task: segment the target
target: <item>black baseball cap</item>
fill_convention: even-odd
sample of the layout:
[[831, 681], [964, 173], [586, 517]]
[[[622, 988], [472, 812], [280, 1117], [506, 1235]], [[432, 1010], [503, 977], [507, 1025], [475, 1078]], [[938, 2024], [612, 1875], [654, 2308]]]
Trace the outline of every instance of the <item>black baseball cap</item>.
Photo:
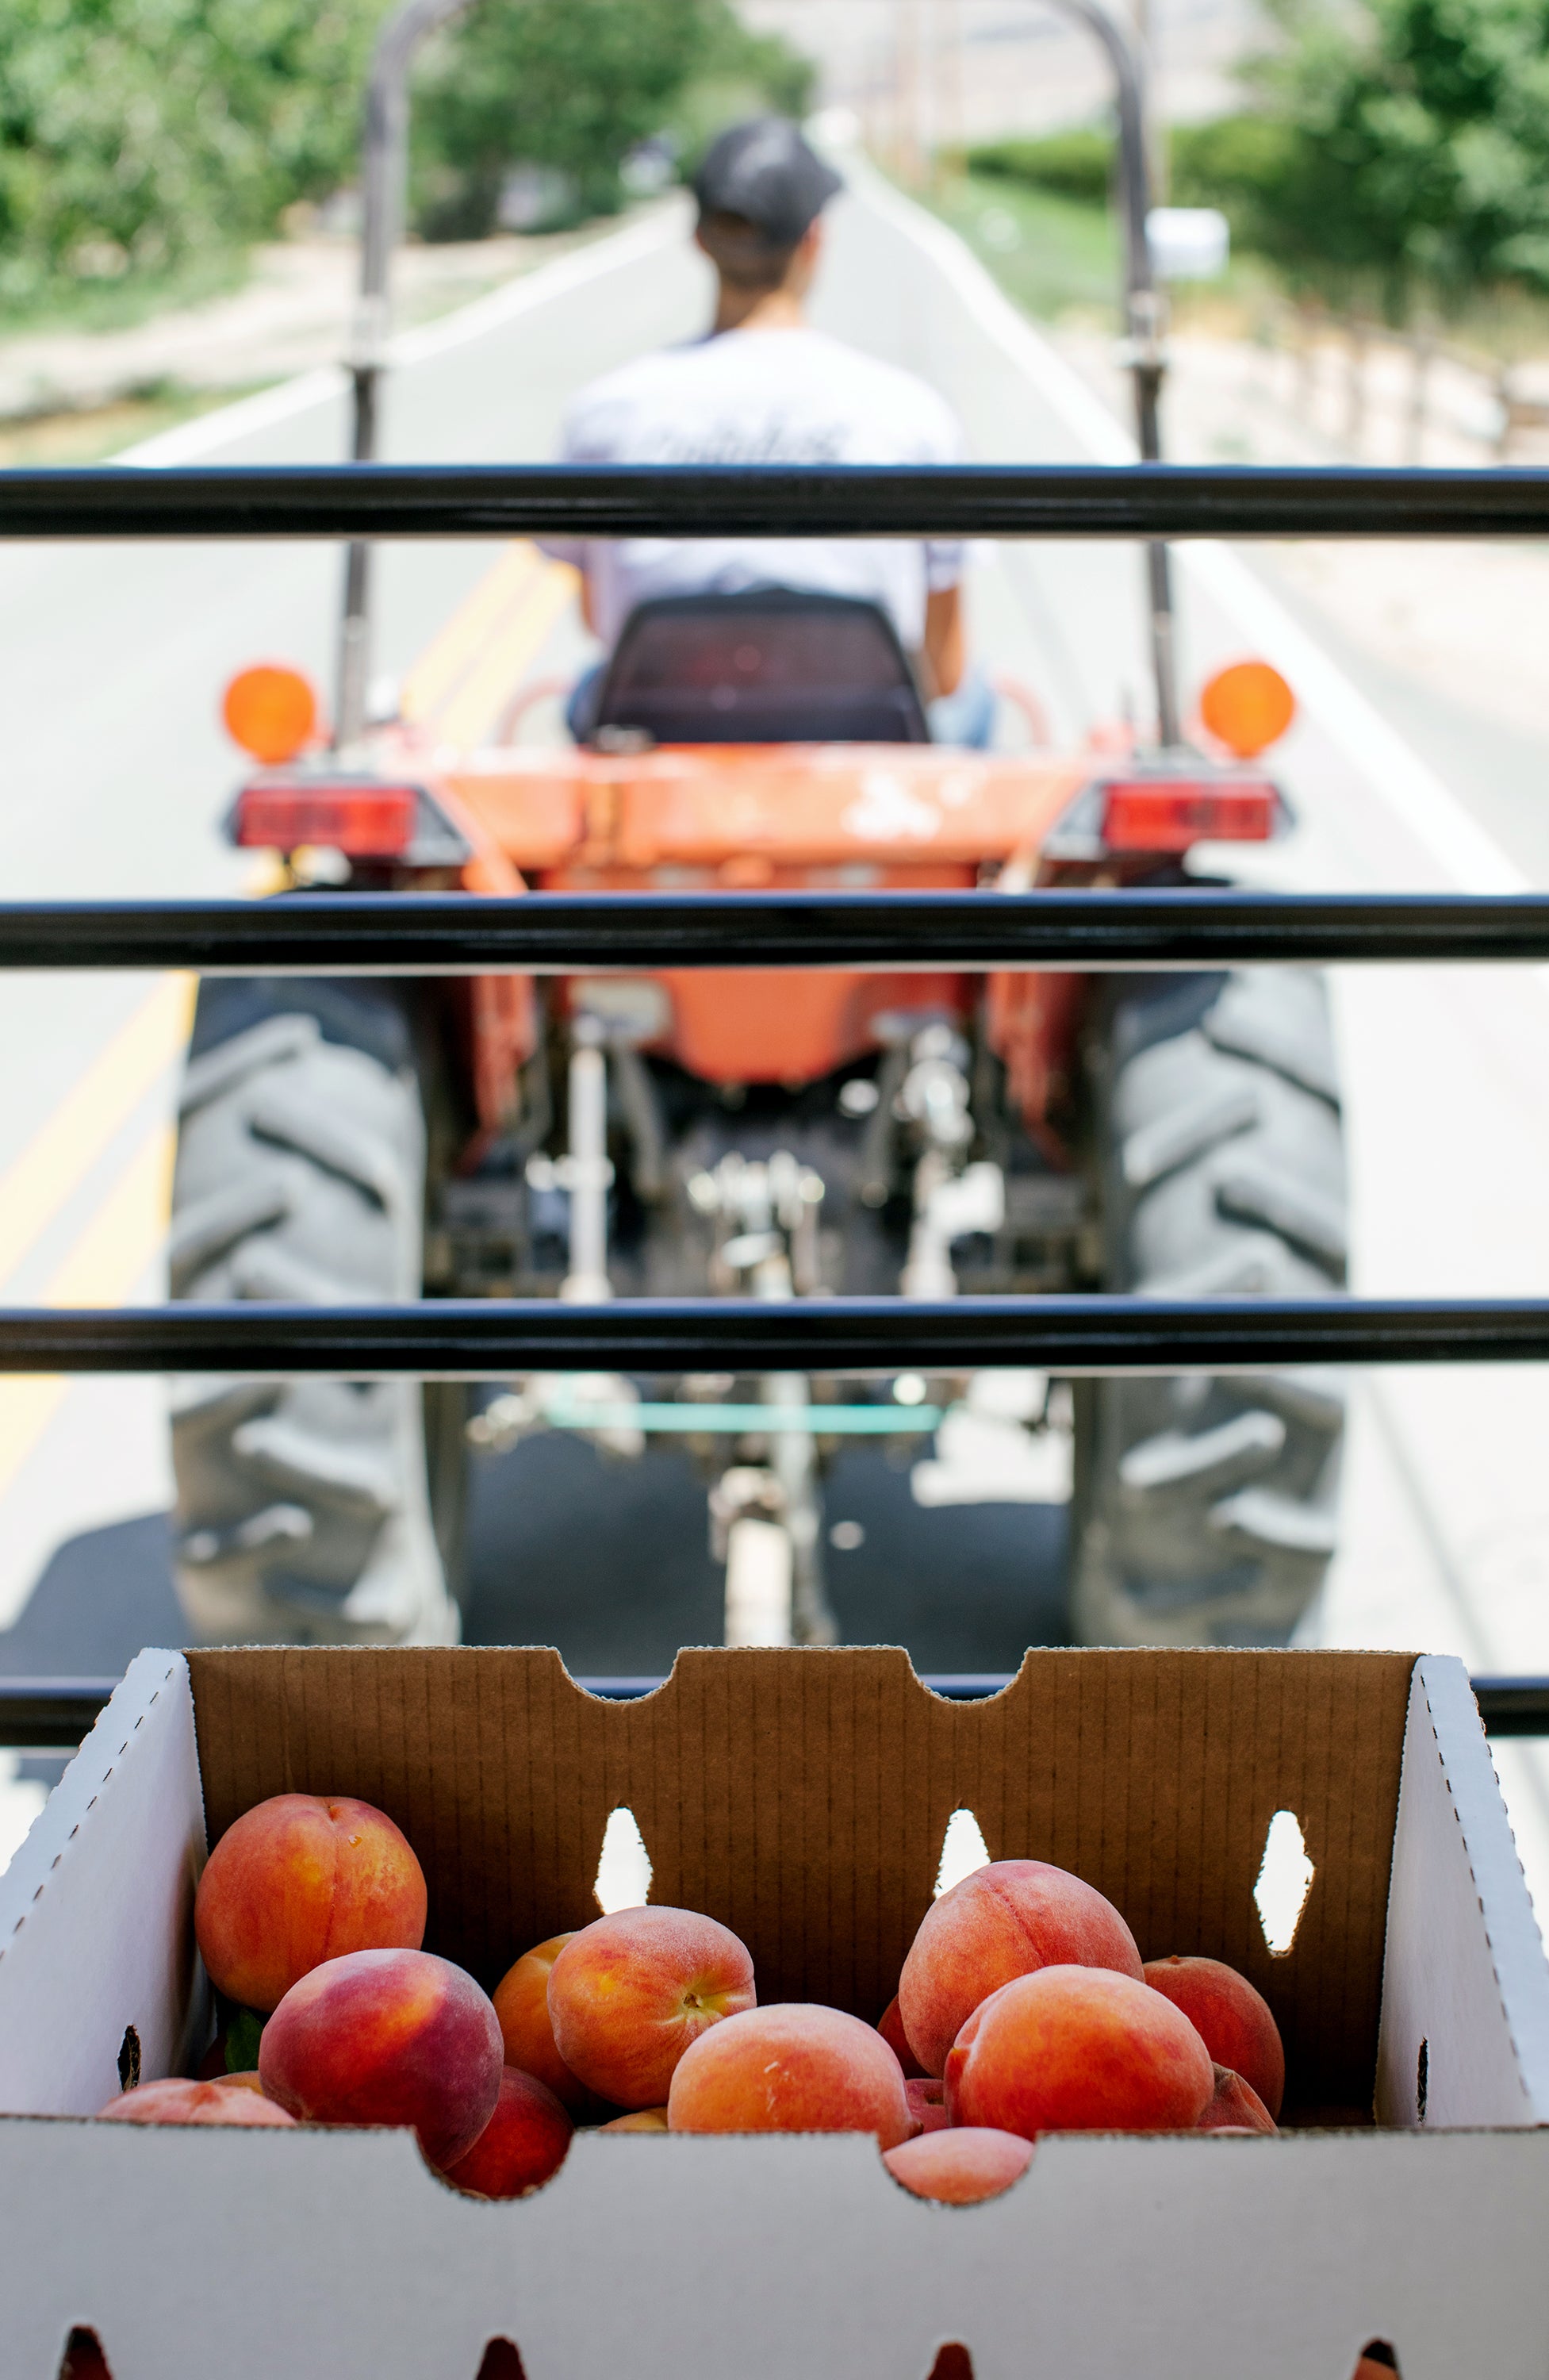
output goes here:
[[703, 214], [732, 214], [751, 223], [772, 246], [794, 247], [831, 197], [843, 188], [842, 177], [816, 154], [793, 122], [775, 115], [743, 122], [718, 135], [694, 176], [692, 186]]

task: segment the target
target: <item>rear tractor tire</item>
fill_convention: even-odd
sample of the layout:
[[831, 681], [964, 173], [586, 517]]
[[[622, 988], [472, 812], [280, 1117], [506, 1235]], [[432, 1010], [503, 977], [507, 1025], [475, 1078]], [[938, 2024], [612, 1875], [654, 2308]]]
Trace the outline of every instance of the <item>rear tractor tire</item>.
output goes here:
[[[404, 993], [371, 983], [208, 980], [201, 987], [181, 1099], [169, 1257], [174, 1298], [322, 1303], [417, 1300], [421, 1293], [427, 1160], [426, 1068]], [[460, 1535], [462, 1392], [400, 1378], [373, 1382], [200, 1377], [175, 1384], [172, 1422], [177, 1593], [191, 1627], [202, 1641], [449, 1644], [461, 1633], [450, 1567]]]
[[[1104, 1223], [1104, 1287], [1159, 1298], [1326, 1296], [1346, 1284], [1346, 1184], [1339, 1096], [1325, 987], [1315, 975], [1265, 968], [1250, 973], [1131, 980], [1110, 992], [1091, 1062]], [[1336, 1542], [1344, 1393], [1338, 1372], [1300, 1371], [1246, 1377], [1112, 1379], [1077, 1383], [1071, 1620], [1081, 1641], [1111, 1645], [1285, 1645], [1315, 1603]]]

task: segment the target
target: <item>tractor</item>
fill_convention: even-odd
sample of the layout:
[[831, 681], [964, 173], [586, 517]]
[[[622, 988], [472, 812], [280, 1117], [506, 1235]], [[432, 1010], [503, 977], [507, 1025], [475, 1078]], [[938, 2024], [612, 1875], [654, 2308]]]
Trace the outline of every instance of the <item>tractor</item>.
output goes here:
[[[515, 1295], [565, 1298], [1113, 1291], [1176, 1296], [1325, 1294], [1344, 1282], [1345, 1188], [1338, 1081], [1323, 984], [1298, 969], [1142, 976], [727, 970], [438, 979], [206, 979], [182, 1086], [170, 1253], [175, 1297], [320, 1302]], [[1292, 814], [1262, 757], [1291, 720], [1290, 690], [1264, 662], [1237, 662], [1202, 690], [1192, 739], [1180, 725], [1167, 549], [1146, 551], [1157, 717], [1148, 739], [1116, 725], [1083, 748], [955, 749], [933, 744], [910, 660], [874, 605], [774, 587], [642, 604], [611, 654], [584, 746], [518, 735], [526, 696], [513, 687], [503, 738], [452, 752], [411, 718], [367, 719], [370, 551], [349, 552], [336, 722], [330, 735], [302, 674], [273, 663], [242, 671], [226, 690], [225, 720], [251, 761], [226, 819], [235, 844], [276, 856], [282, 898], [317, 880], [369, 892], [461, 889], [470, 894], [696, 888], [725, 898], [731, 943], [741, 892], [780, 887], [1018, 889], [1197, 883], [1192, 854], [1287, 833]], [[724, 1579], [727, 1643], [835, 1642], [825, 1574], [824, 1475], [838, 1448], [975, 1413], [1016, 1431], [1070, 1500], [1069, 1633], [1102, 1644], [1283, 1644], [1307, 1624], [1335, 1545], [1343, 1396], [1322, 1373], [1060, 1380], [1022, 1372], [920, 1379], [533, 1377], [477, 1396], [456, 1382], [190, 1379], [175, 1388], [175, 1573], [189, 1626], [207, 1641], [456, 1642], [470, 1452], [549, 1429], [582, 1430], [623, 1462], [649, 1462], [664, 1439], [693, 1452]], [[1127, 304], [1143, 454], [1156, 455], [1161, 311], [1147, 249], [1144, 100], [1137, 53], [1096, 0], [1079, 0], [1116, 69]], [[365, 295], [381, 320], [412, 45], [456, 0], [415, 0], [381, 36], [368, 113]], [[356, 364], [357, 457], [373, 452], [380, 346]]]

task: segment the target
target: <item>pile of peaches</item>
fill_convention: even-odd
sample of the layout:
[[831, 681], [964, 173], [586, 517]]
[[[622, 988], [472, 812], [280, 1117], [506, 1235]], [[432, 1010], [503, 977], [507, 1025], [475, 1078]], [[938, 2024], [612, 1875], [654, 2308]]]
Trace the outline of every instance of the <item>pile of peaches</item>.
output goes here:
[[196, 1933], [207, 1971], [233, 2015], [197, 2080], [153, 2081], [127, 2091], [101, 2112], [105, 2119], [180, 2123], [412, 2127], [430, 2163], [459, 2188], [487, 2198], [514, 2197], [543, 2183], [563, 2161], [574, 2131], [731, 2132], [853, 2131], [875, 2135], [896, 2180], [920, 2196], [961, 2204], [991, 2196], [1016, 2180], [1046, 2131], [1274, 2132], [1285, 2082], [1282, 2044], [1270, 2009], [1247, 1979], [1214, 1959], [1188, 1956], [1144, 1962], [1119, 1910], [1074, 1874], [1031, 1859], [991, 1863], [940, 1896], [919, 1926], [892, 2000], [876, 2026], [824, 2004], [758, 2005], [751, 1955], [732, 1930], [700, 1912], [650, 1905], [622, 1911], [529, 1949], [511, 1968], [491, 1998], [460, 1967], [423, 1950], [427, 1884], [414, 1852], [393, 1820], [361, 1801], [286, 1794], [259, 1804], [230, 1828], [209, 1860], [196, 1897]]

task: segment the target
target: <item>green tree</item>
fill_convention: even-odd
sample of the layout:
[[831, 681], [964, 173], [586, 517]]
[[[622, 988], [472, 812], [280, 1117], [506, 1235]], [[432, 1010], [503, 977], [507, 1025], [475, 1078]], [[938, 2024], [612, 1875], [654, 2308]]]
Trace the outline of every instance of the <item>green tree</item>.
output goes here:
[[351, 176], [357, 145], [357, 93], [382, 0], [6, 0], [0, 10], [0, 304], [25, 305], [70, 280], [166, 270], [268, 234], [286, 203], [331, 190]]
[[[373, 40], [392, 0], [0, 0], [0, 310], [13, 315], [56, 300], [86, 282], [157, 280], [272, 235], [286, 206], [347, 187], [357, 175], [361, 94]], [[571, 178], [577, 214], [617, 205], [620, 161], [640, 139], [670, 127], [692, 140], [707, 109], [805, 104], [810, 71], [781, 42], [746, 33], [724, 0], [485, 0], [429, 57], [416, 103], [418, 178], [426, 228], [487, 231], [505, 171], [522, 160], [554, 166]]]
[[1453, 306], [1483, 284], [1508, 281], [1549, 288], [1549, 0], [1365, 0], [1358, 12], [1333, 13], [1325, 0], [1280, 0], [1285, 45], [1258, 70], [1257, 83], [1281, 146], [1255, 233], [1259, 243], [1295, 277], [1338, 299], [1376, 299], [1395, 320], [1422, 294]]
[[506, 175], [518, 164], [545, 167], [568, 180], [575, 215], [610, 212], [621, 202], [620, 165], [633, 148], [666, 128], [691, 141], [713, 125], [702, 124], [704, 96], [719, 90], [728, 115], [760, 103], [798, 111], [805, 104], [811, 70], [780, 41], [745, 32], [724, 0], [484, 0], [477, 13], [437, 42], [419, 77], [415, 111], [417, 216], [431, 236], [473, 236], [490, 229]]

